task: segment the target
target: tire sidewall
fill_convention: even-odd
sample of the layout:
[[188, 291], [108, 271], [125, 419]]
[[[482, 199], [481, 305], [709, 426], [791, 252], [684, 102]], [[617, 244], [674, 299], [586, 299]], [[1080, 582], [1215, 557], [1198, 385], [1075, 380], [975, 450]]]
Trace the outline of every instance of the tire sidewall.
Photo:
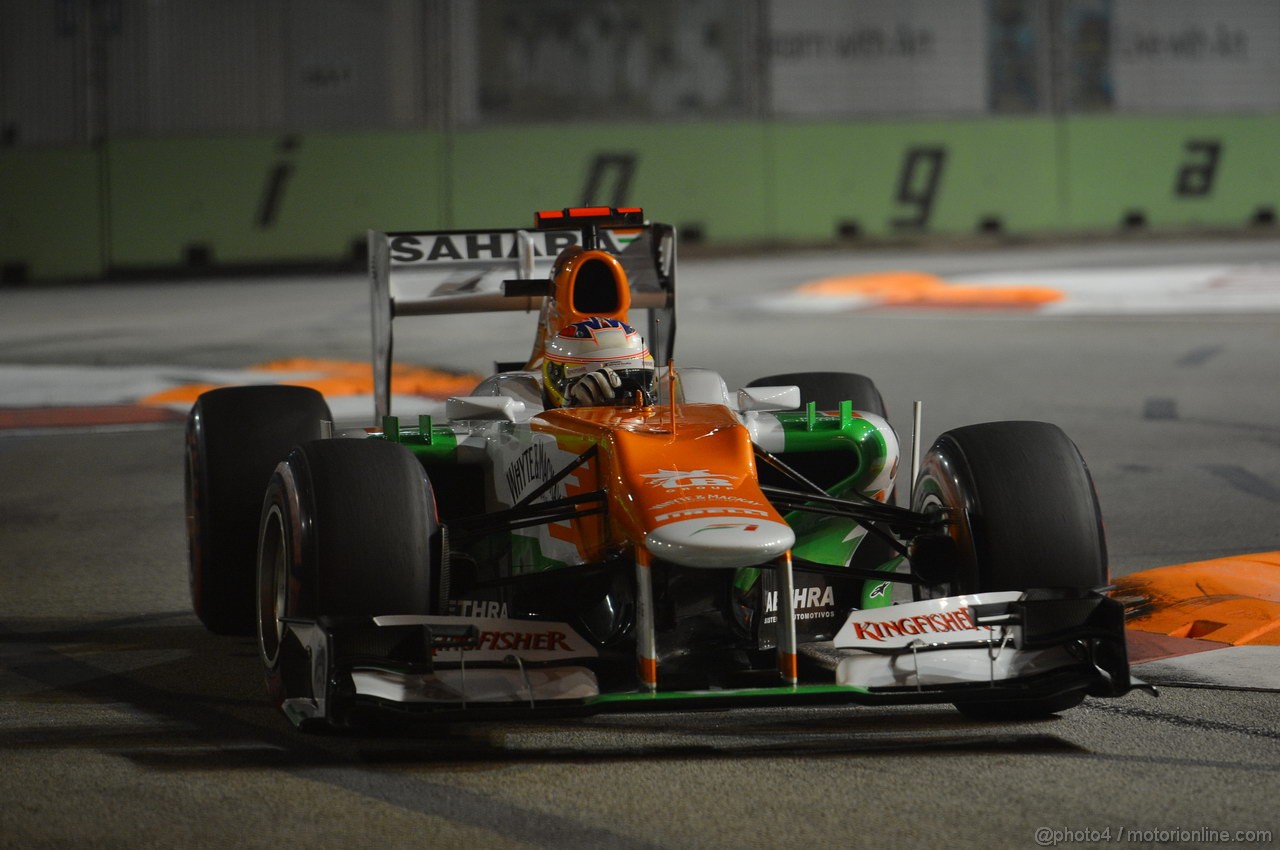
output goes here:
[[258, 653], [264, 665], [269, 696], [278, 705], [288, 698], [310, 698], [325, 687], [304, 648], [281, 623], [281, 619], [316, 620], [323, 618], [432, 613], [434, 550], [439, 538], [430, 484], [420, 463], [402, 446], [373, 440], [339, 439], [308, 442], [294, 449], [274, 471], [261, 508], [256, 579]]
[[190, 589], [194, 611], [209, 630], [219, 633], [253, 635], [256, 617], [256, 550], [263, 496], [275, 465], [298, 443], [320, 437], [321, 421], [332, 417], [320, 393], [305, 387], [271, 385], [267, 386], [221, 388], [201, 395], [188, 416], [186, 429], [185, 478]]
[[814, 402], [819, 410], [836, 410], [841, 401], [852, 400], [854, 409], [877, 414], [888, 421], [887, 411], [882, 395], [871, 378], [861, 374], [844, 372], [806, 372], [802, 373], [787, 373], [759, 378], [750, 382], [747, 386], [798, 386], [803, 403]]
[[[945, 510], [950, 514], [947, 528], [960, 559], [954, 581], [922, 590], [923, 597], [1038, 588], [1065, 588], [1077, 591], [1101, 587], [1108, 581], [1105, 539], [1096, 494], [1088, 468], [1074, 443], [1057, 426], [1035, 422], [1002, 422], [968, 426], [943, 433], [924, 458], [911, 505], [916, 511]], [[1084, 699], [1085, 689], [1077, 688], [1053, 695], [991, 702], [982, 698], [955, 704], [970, 719], [1001, 722], [1040, 718], [1074, 707]]]
[[1038, 422], [998, 422], [964, 427], [943, 433], [926, 455], [916, 487], [913, 508], [921, 512], [945, 507], [951, 514], [948, 531], [961, 555], [953, 591], [963, 593], [1043, 587], [1085, 589], [1106, 586], [1108, 579], [1106, 544], [1096, 494], [1087, 466], [1074, 443], [1056, 426]]

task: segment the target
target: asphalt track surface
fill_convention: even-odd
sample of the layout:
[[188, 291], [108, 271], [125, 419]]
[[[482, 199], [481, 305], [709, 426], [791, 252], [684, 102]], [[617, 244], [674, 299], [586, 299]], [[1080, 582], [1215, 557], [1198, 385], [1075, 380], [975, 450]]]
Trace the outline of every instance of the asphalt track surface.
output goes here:
[[[527, 847], [590, 848], [1173, 845], [1270, 846], [1280, 834], [1280, 696], [1268, 690], [1173, 687], [1085, 705], [1048, 721], [1012, 724], [969, 723], [948, 707], [803, 709], [618, 715], [560, 722], [453, 725], [410, 736], [320, 737], [297, 734], [265, 703], [253, 641], [207, 635], [188, 612], [179, 425], [152, 423], [105, 428], [15, 428], [0, 435], [0, 847]], [[679, 363], [719, 368], [732, 387], [769, 373], [834, 369], [863, 372], [877, 380], [904, 435], [913, 399], [924, 400], [925, 442], [949, 426], [1000, 419], [1044, 419], [1065, 427], [1090, 463], [1105, 512], [1114, 574], [1280, 547], [1280, 288], [1238, 314], [1156, 308], [1061, 316], [1007, 308], [776, 311], [766, 298], [821, 277], [913, 268], [948, 277], [1066, 269], [1089, 281], [1101, 270], [1228, 263], [1270, 269], [1280, 263], [1280, 241], [1245, 240], [925, 252], [863, 251], [684, 260], [680, 275]], [[298, 355], [363, 361], [368, 355], [368, 295], [358, 275], [33, 288], [0, 291], [0, 405], [97, 403], [131, 391], [142, 372], [174, 382]], [[525, 354], [531, 322], [519, 313], [477, 323], [426, 319], [396, 330], [399, 359], [476, 371]]]

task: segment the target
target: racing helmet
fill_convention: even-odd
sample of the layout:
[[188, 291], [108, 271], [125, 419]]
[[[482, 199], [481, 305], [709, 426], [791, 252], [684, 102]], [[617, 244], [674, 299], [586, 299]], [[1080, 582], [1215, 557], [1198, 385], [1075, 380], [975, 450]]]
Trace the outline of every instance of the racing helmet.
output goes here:
[[613, 371], [621, 381], [615, 396], [622, 400], [639, 389], [647, 400], [650, 396], [654, 375], [654, 361], [642, 337], [633, 327], [618, 319], [601, 317], [592, 317], [566, 326], [546, 342], [543, 366], [544, 392], [548, 406], [560, 407], [569, 406], [569, 394], [572, 384], [586, 374], [607, 368]]

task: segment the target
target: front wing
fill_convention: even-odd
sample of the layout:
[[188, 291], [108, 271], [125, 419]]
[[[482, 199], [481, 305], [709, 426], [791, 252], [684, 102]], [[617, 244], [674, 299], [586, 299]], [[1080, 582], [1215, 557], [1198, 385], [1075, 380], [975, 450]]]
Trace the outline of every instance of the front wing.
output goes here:
[[574, 716], [608, 711], [807, 704], [1014, 703], [1076, 693], [1107, 697], [1121, 696], [1131, 689], [1121, 604], [1097, 592], [1034, 590], [941, 598], [851, 613], [835, 640], [801, 647], [803, 655], [826, 662], [805, 664], [799, 683], [733, 689], [663, 690], [658, 671], [658, 689], [601, 687], [601, 681], [617, 682], [616, 667], [629, 661], [595, 648], [566, 622], [451, 616], [402, 616], [287, 621], [288, 631], [310, 657], [310, 696], [287, 699], [282, 707], [294, 723], [344, 726], [374, 714], [441, 720], [540, 715]]

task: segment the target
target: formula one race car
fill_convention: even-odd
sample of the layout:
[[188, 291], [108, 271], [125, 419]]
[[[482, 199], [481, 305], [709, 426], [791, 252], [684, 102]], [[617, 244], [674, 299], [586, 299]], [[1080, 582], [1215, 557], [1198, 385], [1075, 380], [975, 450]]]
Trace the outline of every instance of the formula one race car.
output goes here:
[[[809, 373], [765, 377], [731, 395], [717, 372], [674, 366], [674, 228], [645, 221], [639, 209], [575, 208], [537, 214], [532, 231], [370, 233], [377, 427], [335, 433], [326, 401], [312, 389], [282, 386], [225, 388], [203, 394], [190, 413], [187, 435], [188, 528], [194, 609], [208, 628], [220, 633], [257, 632], [272, 696], [298, 726], [345, 727], [371, 717], [451, 718], [805, 702], [948, 703], [977, 718], [1033, 718], [1131, 689], [1121, 605], [1104, 595], [1108, 571], [1102, 524], [1089, 471], [1073, 443], [1056, 426], [1034, 422], [991, 422], [948, 431], [912, 467], [909, 508], [895, 505], [901, 448], [875, 384], [861, 374]], [[402, 316], [536, 309], [536, 338], [528, 360], [504, 365], [438, 416], [403, 422], [390, 412], [392, 320]]]

